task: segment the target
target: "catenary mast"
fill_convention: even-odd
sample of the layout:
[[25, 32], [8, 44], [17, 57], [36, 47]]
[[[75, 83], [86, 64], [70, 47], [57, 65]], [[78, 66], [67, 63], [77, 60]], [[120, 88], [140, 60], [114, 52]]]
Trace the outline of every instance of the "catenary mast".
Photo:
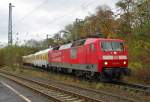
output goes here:
[[10, 2], [9, 4], [9, 13], [8, 26], [8, 45], [12, 45], [13, 41], [12, 34], [12, 7], [14, 7]]

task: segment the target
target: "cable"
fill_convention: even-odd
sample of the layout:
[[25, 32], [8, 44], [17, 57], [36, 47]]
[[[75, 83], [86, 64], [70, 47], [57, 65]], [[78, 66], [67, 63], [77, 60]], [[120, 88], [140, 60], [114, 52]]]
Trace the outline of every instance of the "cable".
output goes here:
[[81, 7], [86, 8], [90, 5], [95, 3], [95, 0], [91, 0], [91, 3], [90, 1], [86, 3], [86, 4]]
[[[67, 14], [71, 13], [77, 10], [78, 9], [73, 9], [75, 10], [72, 10], [66, 14], [62, 15], [63, 16], [56, 17], [50, 21], [50, 24], [55, 23], [65, 18], [67, 15], [70, 16], [70, 15]], [[82, 3], [81, 4], [79, 7], [81, 7], [88, 2], [86, 1], [88, 0], [86, 0]], [[49, 25], [48, 23], [47, 25]]]
[[[45, 26], [48, 26], [50, 24], [55, 23], [65, 18], [66, 18], [67, 14], [69, 17], [71, 15], [68, 15], [68, 14], [73, 12], [77, 10], [76, 9], [79, 9], [77, 8], [75, 9], [70, 11], [70, 12], [61, 16], [56, 17], [50, 21], [50, 23]], [[14, 26], [21, 22], [27, 17], [29, 17], [27, 16], [31, 14], [41, 7], [41, 5], [45, 4], [47, 1], [48, 0], [45, 0], [45, 1], [40, 4], [40, 5], [36, 7], [30, 12], [17, 22]], [[92, 0], [93, 1], [89, 0], [91, 1], [84, 0], [84, 3], [83, 1], [79, 7], [83, 7], [84, 6], [85, 7], [91, 3], [92, 2], [94, 1]], [[44, 28], [46, 27], [42, 27], [41, 29]]]
[[45, 0], [41, 3], [39, 3], [41, 4], [37, 6], [32, 10], [24, 16], [16, 23], [12, 26], [14, 27], [19, 23], [21, 22], [27, 17], [37, 10], [44, 4], [49, 0]]

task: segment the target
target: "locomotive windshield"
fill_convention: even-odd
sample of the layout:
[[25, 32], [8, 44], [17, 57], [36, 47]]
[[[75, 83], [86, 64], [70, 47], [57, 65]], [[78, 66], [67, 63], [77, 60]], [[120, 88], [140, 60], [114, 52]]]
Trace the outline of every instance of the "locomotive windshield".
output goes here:
[[121, 42], [105, 42], [107, 41], [103, 42], [102, 41], [101, 46], [103, 51], [123, 51], [123, 43]]

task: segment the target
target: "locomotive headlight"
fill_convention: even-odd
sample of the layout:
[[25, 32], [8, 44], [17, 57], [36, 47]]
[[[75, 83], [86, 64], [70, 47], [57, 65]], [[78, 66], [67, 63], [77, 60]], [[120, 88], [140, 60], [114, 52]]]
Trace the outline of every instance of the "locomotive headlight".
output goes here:
[[108, 62], [106, 61], [105, 60], [104, 65], [108, 65]]
[[127, 62], [125, 61], [123, 62], [124, 66]]

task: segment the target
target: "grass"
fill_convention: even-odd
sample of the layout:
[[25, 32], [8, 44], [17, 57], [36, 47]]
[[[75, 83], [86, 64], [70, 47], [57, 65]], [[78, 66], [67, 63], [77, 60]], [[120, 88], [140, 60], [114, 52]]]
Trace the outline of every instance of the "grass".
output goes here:
[[15, 69], [13, 66], [13, 68], [5, 66], [6, 67], [2, 67], [1, 69], [6, 71], [11, 72], [15, 74], [24, 75], [29, 77], [33, 77], [34, 79], [34, 77], [41, 78], [48, 80], [53, 80], [58, 81], [63, 83], [77, 86], [85, 88], [100, 89], [110, 88], [110, 86], [106, 86], [104, 83], [92, 81], [93, 82], [85, 80], [69, 75], [63, 74], [58, 73], [48, 72], [34, 68], [26, 67], [17, 67], [16, 65]]

